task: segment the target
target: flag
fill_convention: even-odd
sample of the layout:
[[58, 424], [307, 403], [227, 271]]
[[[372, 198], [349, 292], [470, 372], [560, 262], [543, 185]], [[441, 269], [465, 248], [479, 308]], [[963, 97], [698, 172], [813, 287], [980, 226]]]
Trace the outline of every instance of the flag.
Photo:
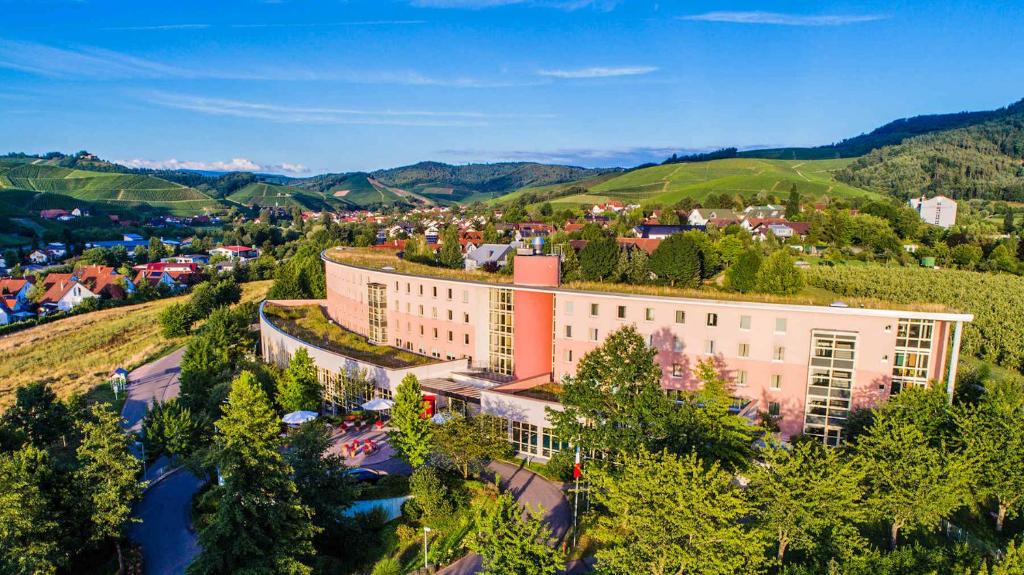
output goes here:
[[573, 480], [579, 480], [581, 473], [581, 462], [580, 449], [581, 448], [577, 447], [575, 453], [575, 459], [573, 469]]

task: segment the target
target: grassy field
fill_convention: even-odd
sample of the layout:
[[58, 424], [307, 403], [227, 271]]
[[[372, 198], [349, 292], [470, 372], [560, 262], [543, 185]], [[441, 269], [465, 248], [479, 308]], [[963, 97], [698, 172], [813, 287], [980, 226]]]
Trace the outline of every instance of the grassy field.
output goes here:
[[257, 204], [261, 206], [278, 206], [288, 208], [297, 207], [303, 210], [310, 210], [319, 211], [325, 209], [335, 209], [345, 205], [345, 202], [330, 196], [289, 186], [280, 185], [269, 183], [258, 182], [247, 185], [228, 196], [228, 200], [245, 205]]
[[588, 189], [587, 193], [551, 199], [552, 204], [567, 206], [588, 205], [614, 199], [632, 203], [671, 205], [686, 197], [701, 199], [710, 194], [724, 193], [752, 198], [763, 192], [785, 198], [794, 183], [802, 195], [817, 198], [824, 196], [843, 198], [862, 196], [878, 197], [877, 193], [852, 187], [835, 180], [831, 173], [853, 160], [847, 159], [803, 161], [793, 161], [738, 158], [705, 162], [661, 165], [612, 176], [604, 176], [569, 184], [527, 189], [502, 197], [502, 201], [530, 191], [540, 192], [560, 190], [573, 185], [580, 185]]
[[[44, 209], [48, 207], [64, 207], [84, 201], [101, 203], [128, 208], [145, 204], [180, 214], [193, 214], [223, 209], [222, 204], [199, 190], [148, 175], [79, 170], [38, 163], [24, 163], [6, 162], [0, 164], [0, 213], [21, 206], [23, 212], [26, 200], [33, 209]], [[3, 198], [9, 193], [17, 194], [17, 198]], [[54, 196], [68, 199], [55, 201]], [[58, 205], [41, 205], [45, 203]]]
[[[166, 339], [160, 335], [157, 317], [162, 309], [187, 297], [182, 296], [142, 304], [87, 313], [36, 327], [0, 338], [0, 393], [0, 411], [14, 402], [14, 390], [23, 385], [40, 380], [48, 382], [61, 398], [75, 393], [86, 393], [105, 381], [116, 367], [134, 368], [183, 344], [184, 338]], [[271, 281], [243, 283], [243, 301], [259, 301], [265, 296]]]

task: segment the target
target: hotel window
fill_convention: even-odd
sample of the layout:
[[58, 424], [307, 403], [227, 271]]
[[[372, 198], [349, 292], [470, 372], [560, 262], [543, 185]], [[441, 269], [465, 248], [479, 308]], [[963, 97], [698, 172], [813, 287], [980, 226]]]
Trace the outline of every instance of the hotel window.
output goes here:
[[574, 303], [571, 301], [567, 301], [565, 305], [565, 315], [567, 316], [571, 316], [573, 315], [574, 307]]
[[786, 333], [787, 329], [787, 319], [783, 318], [775, 318], [775, 333], [779, 333], [782, 334]]
[[424, 288], [423, 284], [419, 284], [418, 288], [419, 290], [419, 295], [422, 296], [424, 295]]
[[741, 358], [748, 358], [750, 355], [750, 347], [748, 343], [739, 343], [738, 346], [737, 356]]
[[804, 433], [817, 438], [829, 445], [838, 445], [842, 440], [843, 432], [850, 409], [856, 354], [856, 335], [851, 333], [817, 330], [812, 333], [811, 356], [806, 395]]
[[679, 353], [683, 351], [683, 343], [678, 336], [673, 336], [673, 352]]
[[469, 315], [467, 312], [464, 312], [463, 317], [464, 315], [464, 323], [468, 323], [470, 322]]
[[573, 360], [573, 352], [571, 349], [567, 349], [566, 351], [565, 349], [565, 361], [570, 362], [574, 361]]
[[448, 288], [447, 291], [447, 298], [448, 300], [452, 300], [453, 298], [453, 290], [452, 288]]
[[645, 311], [645, 320], [648, 321], [654, 321], [655, 317], [654, 310], [653, 308], [646, 308]]
[[449, 321], [453, 320], [454, 316], [454, 314], [453, 310], [449, 310], [451, 309], [447, 310], [447, 317]]
[[439, 332], [438, 328], [433, 328], [432, 331], [434, 340], [435, 338], [436, 340], [439, 336]]
[[542, 428], [542, 438], [541, 455], [544, 457], [549, 457], [558, 452], [570, 447], [568, 443], [562, 441], [554, 434], [554, 430], [550, 428]]
[[407, 294], [410, 293], [411, 293], [411, 284], [407, 282], [406, 285], [406, 290]]
[[748, 330], [751, 329], [751, 316], [747, 315], [740, 315], [740, 329]]
[[595, 316], [599, 315], [599, 305], [595, 303], [590, 304], [590, 314], [591, 316]]
[[934, 326], [934, 322], [930, 320], [900, 319], [897, 328], [897, 338], [893, 364], [891, 389], [894, 394], [907, 387], [914, 386], [927, 386]]
[[371, 343], [380, 344], [386, 344], [388, 340], [387, 333], [387, 304], [386, 306], [387, 290], [386, 285], [382, 283], [370, 283], [368, 286], [368, 298], [367, 296], [369, 314], [368, 316], [369, 328], [368, 339]]
[[437, 319], [438, 315], [438, 311], [436, 307], [433, 307], [432, 310], [432, 318]]
[[672, 377], [683, 377], [683, 368], [682, 364], [678, 363], [673, 363], [671, 367], [671, 373]]
[[715, 340], [705, 340], [705, 354], [713, 355], [715, 352]]
[[[621, 319], [625, 319], [626, 317], [626, 306], [621, 306], [621, 305], [617, 307], [617, 318]], [[597, 314], [592, 314], [595, 315]]]
[[599, 340], [599, 332], [597, 328], [591, 328], [590, 331], [590, 339], [595, 342]]
[[735, 379], [736, 385], [741, 386], [747, 386], [747, 371], [743, 370], [737, 370]]
[[440, 358], [440, 353], [437, 348], [432, 348], [431, 351], [431, 356], [436, 358]]
[[781, 389], [782, 385], [782, 376], [779, 374], [772, 374], [770, 380], [770, 389], [777, 390]]
[[566, 325], [565, 328], [565, 337], [568, 338], [572, 338], [572, 326], [570, 325]]
[[785, 358], [785, 348], [782, 346], [774, 346], [773, 353], [773, 361], [783, 361]]
[[448, 341], [450, 341], [450, 342], [454, 340], [454, 335], [453, 331], [450, 330], [447, 332], [448, 336]]
[[437, 287], [433, 285], [432, 290], [432, 297], [436, 298], [438, 293]]
[[490, 369], [500, 374], [510, 375], [514, 372], [513, 359], [513, 290], [505, 288], [490, 288], [489, 293], [489, 357]]
[[781, 411], [779, 402], [769, 402], [768, 407], [768, 415], [775, 417], [779, 416]]
[[395, 288], [396, 294], [399, 290], [399, 283], [396, 279], [395, 284]]
[[518, 421], [512, 421], [512, 444], [515, 451], [520, 454], [529, 454], [536, 455], [538, 444], [538, 426]]
[[411, 314], [411, 303], [407, 302], [406, 305], [406, 312], [407, 314]]
[[683, 310], [676, 310], [675, 313], [675, 323], [679, 323], [680, 324], [685, 323], [685, 311]]
[[418, 304], [418, 311], [420, 316], [423, 316], [424, 314], [424, 307], [421, 303], [419, 306]]
[[425, 335], [425, 327], [422, 325], [419, 326], [420, 336]]
[[468, 333], [466, 334], [464, 334], [464, 342], [467, 346], [470, 342], [470, 337]]
[[463, 290], [462, 297], [463, 304], [464, 303], [469, 303], [469, 294], [468, 290]]
[[708, 313], [706, 319], [706, 325], [711, 327], [717, 326], [718, 322], [718, 315], [715, 313]]

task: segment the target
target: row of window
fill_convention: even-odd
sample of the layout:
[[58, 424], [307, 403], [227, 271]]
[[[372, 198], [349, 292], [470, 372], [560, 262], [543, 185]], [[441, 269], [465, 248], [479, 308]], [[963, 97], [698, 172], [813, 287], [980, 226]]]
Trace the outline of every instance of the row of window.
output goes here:
[[[774, 345], [772, 353], [772, 361], [777, 362], [785, 361], [785, 346], [779, 345]], [[718, 354], [718, 348], [715, 340], [705, 340], [704, 353], [710, 355]], [[750, 358], [750, 345], [747, 343], [739, 343], [737, 351], [737, 357], [742, 358]], [[681, 353], [685, 350], [681, 339], [677, 336], [673, 338], [672, 351], [676, 353]], [[600, 342], [600, 334], [598, 328], [590, 328], [588, 336], [590, 341], [596, 342]], [[565, 325], [565, 337], [571, 339], [573, 335], [572, 325]], [[649, 338], [649, 345], [655, 347], [654, 337], [652, 334]], [[567, 356], [566, 360], [571, 362], [572, 351], [567, 349]]]
[[[436, 285], [431, 287], [430, 293], [432, 298], [438, 298], [439, 294], [443, 292], [447, 300], [451, 301], [454, 300], [454, 288], [440, 288]], [[462, 303], [469, 303], [469, 290], [461, 290]], [[424, 284], [418, 284], [418, 296], [424, 296], [426, 292]], [[405, 287], [405, 294], [413, 294], [411, 282], [406, 282]], [[395, 292], [399, 293], [399, 282], [395, 280]]]
[[[434, 319], [439, 319], [439, 309], [436, 307], [431, 307], [431, 317]], [[454, 311], [447, 308], [446, 313], [447, 320], [454, 321], [455, 317]], [[425, 306], [421, 304], [418, 304], [417, 312], [419, 316], [424, 317], [425, 315]], [[413, 315], [412, 304], [408, 302], [406, 304], [405, 311], [407, 315]], [[463, 312], [462, 317], [463, 323], [470, 323], [470, 317], [468, 312]], [[394, 307], [397, 311], [401, 309], [397, 299], [394, 303]]]
[[[787, 332], [787, 318], [775, 318], [774, 332], [780, 334]], [[717, 327], [719, 323], [718, 313], [710, 312], [705, 314], [705, 325], [711, 327]], [[752, 315], [740, 315], [739, 328], [745, 330], [750, 330], [752, 325]], [[644, 307], [643, 312], [643, 321], [656, 321], [655, 307]], [[628, 306], [618, 305], [616, 309], [616, 318], [622, 320], [629, 320]], [[674, 321], [678, 324], [686, 324], [686, 312], [682, 310], [674, 310]], [[600, 317], [600, 304], [590, 302], [589, 313], [590, 317]], [[566, 301], [564, 306], [565, 316], [574, 316], [574, 302]]]
[[[455, 332], [452, 330], [447, 330], [447, 341], [451, 342], [455, 342]], [[466, 346], [470, 344], [470, 333], [463, 333], [462, 337], [463, 342]], [[432, 335], [433, 339], [440, 339], [440, 329], [435, 327], [432, 330]], [[406, 328], [406, 333], [412, 333], [414, 326], [413, 322], [408, 322]], [[426, 328], [422, 325], [418, 326], [419, 335], [426, 336]], [[400, 322], [396, 322], [396, 329], [400, 329]]]

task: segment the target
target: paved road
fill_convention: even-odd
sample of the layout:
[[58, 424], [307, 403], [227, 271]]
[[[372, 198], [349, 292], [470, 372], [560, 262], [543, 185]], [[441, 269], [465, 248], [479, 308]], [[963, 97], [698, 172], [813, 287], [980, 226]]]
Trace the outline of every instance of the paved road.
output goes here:
[[[134, 510], [134, 516], [143, 520], [131, 526], [129, 536], [142, 547], [145, 571], [146, 575], [181, 575], [199, 550], [195, 534], [190, 530], [189, 511], [192, 497], [202, 484], [200, 479], [183, 468], [149, 487]], [[121, 414], [128, 431], [138, 431], [150, 404], [155, 401], [165, 401], [178, 396], [180, 364], [184, 351], [183, 347], [173, 353], [133, 370], [129, 375], [128, 395]], [[146, 479], [153, 480], [165, 470], [168, 462], [162, 457], [147, 468]]]
[[150, 404], [154, 401], [164, 401], [178, 396], [180, 387], [179, 378], [181, 360], [185, 351], [184, 347], [164, 357], [139, 367], [130, 373], [128, 395], [122, 413], [126, 428], [130, 431], [138, 431]]
[[[543, 518], [550, 528], [558, 545], [564, 538], [572, 524], [572, 514], [570, 506], [558, 484], [553, 483], [523, 467], [501, 462], [493, 462], [487, 467], [491, 472], [499, 474], [502, 488], [510, 491], [521, 505], [529, 505], [534, 512], [539, 505], [545, 512]], [[440, 571], [437, 575], [471, 575], [479, 572], [481, 568], [481, 559], [479, 555], [472, 553]]]

